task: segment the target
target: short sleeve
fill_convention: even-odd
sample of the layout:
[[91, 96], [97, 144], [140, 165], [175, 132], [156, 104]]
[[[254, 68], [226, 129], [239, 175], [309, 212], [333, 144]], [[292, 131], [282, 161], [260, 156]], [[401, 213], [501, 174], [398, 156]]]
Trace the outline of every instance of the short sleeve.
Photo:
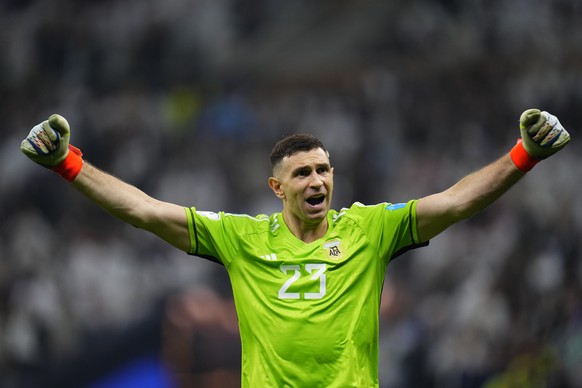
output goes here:
[[417, 200], [411, 200], [405, 203], [382, 203], [375, 205], [367, 206], [357, 203], [352, 206], [351, 213], [368, 238], [375, 244], [379, 255], [388, 261], [411, 249], [427, 245], [429, 242], [421, 242], [418, 236], [416, 217], [416, 206]]
[[235, 229], [228, 226], [228, 219], [222, 211], [218, 213], [203, 211], [197, 211], [194, 207], [186, 208], [191, 248], [188, 254], [198, 256], [227, 265], [230, 257], [232, 257], [232, 252], [236, 252], [237, 248], [238, 240], [236, 233], [232, 233]]

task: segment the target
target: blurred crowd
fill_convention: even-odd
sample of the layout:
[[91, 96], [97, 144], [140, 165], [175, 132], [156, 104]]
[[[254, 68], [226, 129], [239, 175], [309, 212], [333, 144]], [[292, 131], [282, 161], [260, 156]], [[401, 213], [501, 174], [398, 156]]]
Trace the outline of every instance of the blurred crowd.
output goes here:
[[[89, 351], [86, 341], [122, 331], [178, 297], [181, 308], [172, 304], [166, 319], [180, 327], [195, 327], [197, 321], [221, 323], [232, 337], [233, 311], [230, 288], [223, 267], [175, 250], [151, 236], [111, 218], [52, 173], [32, 163], [19, 153], [19, 143], [33, 126], [58, 111], [72, 126], [72, 143], [82, 149], [87, 160], [157, 198], [205, 210], [258, 214], [280, 211], [280, 204], [267, 187], [269, 149], [282, 135], [306, 131], [320, 137], [329, 150], [336, 177], [335, 209], [354, 203], [402, 202], [446, 189], [463, 176], [509, 151], [519, 134], [516, 121], [523, 110], [536, 106], [556, 114], [573, 136], [573, 142], [559, 154], [540, 164], [493, 207], [435, 238], [428, 247], [401, 256], [389, 266], [381, 309], [380, 379], [382, 387], [579, 387], [582, 380], [582, 202], [575, 199], [582, 184], [582, 155], [579, 137], [582, 96], [582, 4], [574, 0], [532, 1], [441, 0], [437, 1], [273, 0], [133, 0], [127, 1], [7, 0], [0, 3], [0, 90], [3, 124], [0, 148], [0, 387], [18, 387], [26, 377]], [[221, 341], [215, 333], [204, 345], [207, 352], [237, 355], [236, 341]], [[206, 305], [225, 310], [204, 314]]]

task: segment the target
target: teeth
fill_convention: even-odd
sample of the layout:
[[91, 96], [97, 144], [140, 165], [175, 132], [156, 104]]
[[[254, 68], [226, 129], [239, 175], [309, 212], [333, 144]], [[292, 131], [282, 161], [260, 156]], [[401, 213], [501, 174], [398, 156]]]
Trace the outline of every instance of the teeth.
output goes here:
[[315, 195], [317, 196], [308, 197], [306, 201], [312, 205], [314, 205], [319, 204], [323, 202], [325, 196], [323, 195]]

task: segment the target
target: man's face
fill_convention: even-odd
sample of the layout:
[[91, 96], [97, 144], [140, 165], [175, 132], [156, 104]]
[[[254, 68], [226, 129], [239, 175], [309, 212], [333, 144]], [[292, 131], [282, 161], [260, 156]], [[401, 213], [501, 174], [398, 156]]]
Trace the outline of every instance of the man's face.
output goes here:
[[288, 157], [285, 157], [275, 169], [274, 176], [269, 180], [269, 184], [277, 196], [283, 200], [284, 211], [296, 221], [303, 225], [316, 224], [324, 220], [330, 208], [333, 186], [333, 169], [330, 165], [329, 157], [323, 149], [318, 148], [305, 152], [300, 152]]

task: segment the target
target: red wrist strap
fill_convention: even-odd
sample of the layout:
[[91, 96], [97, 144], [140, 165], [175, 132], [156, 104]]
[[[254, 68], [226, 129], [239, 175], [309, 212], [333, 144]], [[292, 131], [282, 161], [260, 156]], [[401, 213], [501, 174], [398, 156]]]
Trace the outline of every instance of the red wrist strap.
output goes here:
[[523, 148], [522, 139], [518, 139], [517, 143], [510, 152], [510, 156], [513, 162], [517, 168], [524, 172], [530, 171], [541, 159], [535, 158], [528, 154], [524, 147]]
[[69, 145], [69, 152], [66, 158], [57, 166], [51, 169], [71, 183], [72, 183], [81, 170], [83, 165], [82, 152], [77, 148], [75, 146]]

